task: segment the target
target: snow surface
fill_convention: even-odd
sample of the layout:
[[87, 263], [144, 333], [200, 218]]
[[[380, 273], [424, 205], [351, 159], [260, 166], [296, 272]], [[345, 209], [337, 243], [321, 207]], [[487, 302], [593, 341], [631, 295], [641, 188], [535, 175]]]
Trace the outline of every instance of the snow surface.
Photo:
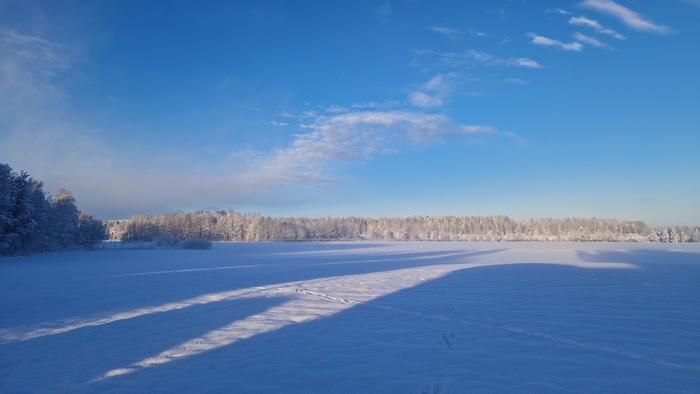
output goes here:
[[57, 253], [0, 259], [0, 392], [399, 392], [404, 393], [503, 392], [700, 392], [700, 245], [603, 243], [343, 243], [314, 243], [216, 244], [212, 250], [111, 250]]

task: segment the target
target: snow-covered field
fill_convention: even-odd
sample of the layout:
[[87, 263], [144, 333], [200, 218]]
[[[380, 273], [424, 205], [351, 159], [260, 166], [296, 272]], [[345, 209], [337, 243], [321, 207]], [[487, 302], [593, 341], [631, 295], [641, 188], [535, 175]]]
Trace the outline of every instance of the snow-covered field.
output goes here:
[[597, 243], [425, 243], [320, 243], [216, 244], [212, 250], [111, 250], [60, 253], [0, 259], [0, 392], [362, 392], [439, 393], [484, 391], [495, 392], [700, 392], [700, 245]]

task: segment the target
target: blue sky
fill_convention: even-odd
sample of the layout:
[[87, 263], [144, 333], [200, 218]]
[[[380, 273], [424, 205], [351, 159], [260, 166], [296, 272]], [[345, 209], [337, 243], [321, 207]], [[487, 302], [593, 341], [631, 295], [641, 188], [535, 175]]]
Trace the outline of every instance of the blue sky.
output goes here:
[[82, 208], [102, 217], [122, 217], [133, 213], [201, 209], [234, 209], [274, 215], [365, 216], [444, 214], [475, 215], [503, 214], [519, 218], [588, 216], [642, 219], [653, 225], [700, 224], [700, 178], [697, 174], [700, 143], [700, 2], [692, 0], [657, 1], [627, 0], [432, 2], [425, 1], [281, 2], [0, 1], [0, 160], [43, 179], [51, 192], [61, 185], [74, 192]]

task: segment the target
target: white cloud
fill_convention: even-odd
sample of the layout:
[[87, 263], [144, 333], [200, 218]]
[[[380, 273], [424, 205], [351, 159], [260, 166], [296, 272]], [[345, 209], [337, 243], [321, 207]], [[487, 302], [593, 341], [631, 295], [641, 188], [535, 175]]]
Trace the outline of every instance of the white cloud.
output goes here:
[[325, 108], [326, 112], [333, 113], [338, 113], [347, 112], [349, 109], [343, 106], [336, 105], [332, 105]]
[[258, 158], [242, 176], [243, 179], [255, 179], [272, 185], [279, 184], [305, 182], [328, 182], [333, 180], [326, 172], [335, 164], [366, 160], [378, 155], [396, 152], [403, 143], [425, 144], [448, 135], [465, 134], [492, 134], [498, 131], [493, 127], [479, 124], [475, 125], [457, 124], [444, 114], [430, 114], [417, 111], [393, 110], [391, 111], [359, 111], [329, 116], [319, 116], [308, 123], [300, 126], [302, 133], [296, 135], [289, 146], [275, 151], [270, 154], [261, 154]]
[[528, 33], [528, 35], [531, 39], [531, 43], [535, 45], [541, 46], [558, 47], [565, 50], [579, 52], [583, 50], [583, 45], [578, 42], [564, 43], [558, 40], [550, 38], [540, 35], [533, 33]]
[[471, 28], [466, 31], [462, 29], [440, 25], [428, 26], [428, 30], [442, 35], [446, 37], [457, 39], [457, 38], [461, 38], [467, 35], [483, 38], [490, 37], [488, 33], [484, 32]]
[[440, 65], [453, 68], [477, 64], [485, 66], [507, 66], [534, 69], [543, 67], [537, 61], [530, 58], [522, 57], [514, 57], [504, 58], [497, 56], [478, 50], [471, 49], [463, 52], [440, 52], [432, 50], [414, 50], [413, 52], [416, 56], [411, 63], [414, 66], [420, 66], [422, 58], [435, 58]]
[[574, 37], [577, 41], [593, 47], [600, 48], [604, 48], [608, 46], [602, 42], [594, 37], [588, 36], [579, 32], [574, 33]]
[[447, 85], [446, 81], [446, 77], [442, 74], [437, 74], [422, 86], [425, 89], [439, 91], [445, 89]]
[[421, 90], [413, 92], [409, 94], [409, 100], [412, 105], [423, 108], [439, 107], [444, 105], [446, 99], [455, 89], [458, 83], [459, 75], [456, 73], [448, 73], [444, 74], [437, 74], [421, 86]]
[[521, 67], [535, 69], [541, 68], [541, 65], [537, 62], [531, 59], [527, 58], [518, 58], [514, 59], [510, 59], [507, 63]]
[[617, 32], [611, 29], [605, 27], [601, 25], [598, 21], [588, 18], [585, 16], [579, 16], [577, 17], [571, 17], [568, 23], [572, 25], [588, 27], [595, 30], [599, 33], [608, 35], [613, 37], [617, 39], [625, 39], [625, 37]]
[[428, 30], [446, 36], [455, 38], [460, 37], [464, 35], [464, 33], [461, 29], [444, 26], [432, 26], [428, 27]]
[[470, 33], [478, 37], [485, 38], [490, 36], [489, 34], [485, 32], [479, 31], [472, 29], [470, 29]]
[[456, 88], [456, 87], [463, 79], [458, 73], [452, 72], [447, 73], [443, 73], [437, 74], [425, 83], [422, 85], [422, 89], [430, 91], [438, 94], [445, 95], [451, 94]]
[[479, 125], [463, 125], [458, 128], [459, 131], [463, 133], [471, 134], [486, 133], [494, 133], [498, 130], [490, 126], [484, 125], [477, 124]]
[[571, 15], [571, 13], [570, 12], [560, 8], [557, 8], [553, 9], [549, 9], [544, 12], [549, 13], [554, 13], [564, 15]]
[[468, 50], [466, 53], [468, 57], [484, 65], [501, 65], [535, 69], [541, 68], [541, 65], [535, 60], [528, 58], [509, 58], [505, 59], [482, 51], [474, 50]]
[[444, 103], [442, 98], [438, 96], [434, 96], [420, 91], [417, 91], [410, 94], [409, 97], [411, 104], [418, 107], [424, 108], [439, 107], [443, 105]]
[[682, 0], [684, 3], [695, 6], [696, 7], [700, 8], [700, 0]]
[[670, 33], [670, 29], [665, 26], [657, 24], [638, 13], [612, 0], [585, 0], [580, 4], [584, 7], [595, 11], [604, 14], [614, 17], [627, 26], [635, 30], [651, 32], [661, 34], [666, 34]]

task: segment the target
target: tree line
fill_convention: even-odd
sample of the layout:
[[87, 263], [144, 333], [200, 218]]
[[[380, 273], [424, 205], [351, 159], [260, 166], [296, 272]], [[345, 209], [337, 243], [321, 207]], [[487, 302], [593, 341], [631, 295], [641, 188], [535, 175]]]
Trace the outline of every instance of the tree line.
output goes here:
[[651, 228], [641, 221], [624, 221], [612, 219], [585, 218], [555, 219], [550, 218], [518, 220], [503, 216], [420, 216], [404, 218], [368, 218], [354, 217], [332, 218], [276, 217], [230, 211], [199, 211], [190, 213], [139, 215], [123, 220], [109, 220], [105, 222], [109, 238], [113, 240], [136, 241], [151, 241], [160, 237], [168, 237], [179, 240], [200, 239], [243, 242], [284, 241], [374, 240], [381, 241], [409, 240], [418, 241], [617, 241], [656, 242], [700, 242], [700, 227], [678, 227], [659, 229]]
[[238, 242], [364, 240], [391, 241], [579, 241], [700, 242], [700, 227], [674, 227], [654, 229], [639, 221], [624, 221], [612, 219], [584, 218], [556, 219], [514, 219], [504, 216], [419, 216], [403, 218], [373, 218], [351, 217], [334, 218], [274, 217], [231, 211], [202, 211], [187, 213], [136, 215], [129, 219], [100, 221], [78, 210], [74, 197], [65, 189], [52, 196], [45, 194], [42, 184], [23, 171], [16, 173], [8, 164], [0, 164], [0, 255], [5, 255], [88, 247], [103, 239], [126, 241], [158, 241], [167, 245], [169, 241], [200, 240], [234, 241]]
[[47, 195], [43, 189], [43, 184], [23, 171], [16, 173], [9, 165], [0, 163], [0, 255], [8, 255], [42, 251], [62, 250], [64, 249], [88, 247], [106, 237], [104, 223], [88, 214], [78, 210], [75, 199], [71, 193], [62, 189], [54, 196]]

